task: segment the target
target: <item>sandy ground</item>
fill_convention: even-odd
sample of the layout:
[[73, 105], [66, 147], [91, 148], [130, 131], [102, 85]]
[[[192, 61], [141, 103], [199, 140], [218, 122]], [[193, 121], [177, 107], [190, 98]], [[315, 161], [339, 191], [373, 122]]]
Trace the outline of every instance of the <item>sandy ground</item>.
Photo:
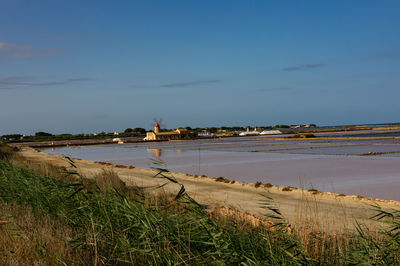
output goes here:
[[[268, 203], [277, 207], [288, 222], [295, 227], [304, 226], [317, 230], [329, 232], [337, 232], [354, 228], [356, 221], [373, 227], [378, 224], [370, 219], [376, 213], [371, 206], [378, 204], [385, 209], [400, 209], [400, 202], [375, 199], [368, 199], [355, 196], [345, 196], [332, 193], [322, 193], [314, 194], [308, 191], [294, 188], [290, 191], [282, 191], [283, 187], [274, 186], [270, 188], [257, 187], [253, 184], [238, 182], [231, 184], [217, 182], [213, 179], [205, 177], [199, 177], [176, 173], [172, 175], [185, 187], [187, 192], [200, 203], [212, 206], [223, 206], [230, 207], [259, 216], [266, 215], [270, 212], [263, 207], [268, 196], [274, 200]], [[132, 169], [100, 164], [95, 162], [83, 160], [75, 160], [79, 172], [84, 176], [90, 178], [104, 169], [113, 169], [125, 183], [154, 190], [156, 186], [165, 183], [165, 179], [154, 178], [156, 171], [137, 168]], [[67, 160], [60, 156], [37, 151], [31, 148], [23, 148], [21, 153], [28, 161], [49, 163], [59, 166], [69, 167]], [[178, 187], [171, 184], [163, 188], [175, 193]]]

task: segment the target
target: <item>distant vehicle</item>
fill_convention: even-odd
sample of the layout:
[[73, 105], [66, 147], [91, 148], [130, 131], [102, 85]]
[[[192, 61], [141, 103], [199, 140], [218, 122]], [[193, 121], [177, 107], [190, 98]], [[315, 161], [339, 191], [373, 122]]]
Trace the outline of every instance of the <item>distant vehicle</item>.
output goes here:
[[115, 142], [121, 142], [121, 139], [119, 138], [113, 138], [112, 141]]

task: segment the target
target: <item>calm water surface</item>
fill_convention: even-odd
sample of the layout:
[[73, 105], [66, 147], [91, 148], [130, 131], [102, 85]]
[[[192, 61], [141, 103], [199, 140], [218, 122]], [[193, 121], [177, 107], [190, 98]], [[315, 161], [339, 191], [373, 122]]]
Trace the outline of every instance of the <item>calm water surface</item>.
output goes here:
[[[273, 140], [261, 137], [249, 137], [214, 140], [178, 141], [151, 143], [140, 143], [116, 145], [105, 145], [43, 149], [43, 151], [54, 154], [95, 161], [104, 161], [118, 164], [131, 165], [142, 168], [151, 168], [151, 159], [162, 159], [170, 171], [216, 177], [221, 176], [234, 180], [249, 182], [269, 182], [276, 185], [318, 189], [324, 191], [387, 199], [400, 200], [400, 140], [392, 139], [375, 141], [367, 140], [357, 141], [335, 140]], [[369, 152], [392, 152], [379, 156], [355, 156]]]

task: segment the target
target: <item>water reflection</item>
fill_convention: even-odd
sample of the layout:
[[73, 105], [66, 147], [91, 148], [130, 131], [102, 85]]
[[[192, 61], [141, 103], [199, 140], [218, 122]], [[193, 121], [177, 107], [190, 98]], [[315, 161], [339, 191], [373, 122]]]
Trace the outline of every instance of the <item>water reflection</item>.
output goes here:
[[157, 157], [155, 158], [161, 159], [162, 155], [162, 149], [156, 148], [157, 149], [149, 148], [148, 147], [147, 152], [153, 156], [151, 157]]

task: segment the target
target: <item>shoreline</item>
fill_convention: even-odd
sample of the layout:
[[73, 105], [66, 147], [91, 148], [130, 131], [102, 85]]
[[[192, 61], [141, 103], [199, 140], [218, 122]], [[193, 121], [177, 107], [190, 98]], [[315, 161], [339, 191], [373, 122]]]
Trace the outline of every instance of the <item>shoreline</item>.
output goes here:
[[[321, 231], [336, 232], [353, 228], [356, 220], [369, 226], [376, 226], [376, 222], [369, 220], [375, 213], [370, 205], [379, 205], [385, 209], [400, 208], [400, 201], [369, 198], [356, 195], [346, 195], [329, 192], [322, 192], [315, 190], [307, 190], [299, 188], [278, 186], [227, 180], [210, 177], [192, 175], [181, 173], [171, 173], [179, 182], [185, 186], [187, 192], [200, 203], [213, 207], [221, 206], [236, 209], [242, 212], [261, 217], [267, 214], [261, 203], [266, 201], [268, 196], [273, 199], [270, 203], [278, 208], [291, 225], [298, 226], [312, 226]], [[134, 185], [151, 190], [166, 182], [159, 178], [154, 178], [155, 170], [124, 166], [78, 159], [74, 159], [80, 173], [87, 178], [91, 178], [105, 169], [114, 170], [123, 182], [130, 186]], [[33, 163], [48, 163], [58, 166], [68, 167], [68, 163], [64, 157], [39, 151], [29, 147], [25, 147], [20, 150], [23, 156]], [[164, 189], [172, 193], [176, 192], [177, 187], [168, 185]]]
[[[393, 125], [382, 124], [384, 125], [370, 125], [348, 126], [334, 126], [326, 128], [292, 129], [294, 128], [283, 130], [283, 134], [277, 135], [254, 136], [259, 140], [267, 139], [270, 140], [280, 140], [284, 139], [289, 140], [297, 140], [300, 138], [292, 138], [289, 136], [296, 134], [311, 133], [316, 135], [310, 139], [329, 140], [372, 140], [395, 139], [400, 139], [400, 136], [359, 136], [362, 135], [377, 134], [396, 133], [400, 133], [400, 128], [399, 124]], [[45, 148], [75, 146], [99, 145], [106, 144], [117, 144], [118, 142], [113, 141], [113, 138], [103, 138], [93, 139], [90, 138], [86, 139], [54, 140], [35, 141], [27, 142], [11, 142], [10, 145], [21, 147]], [[125, 143], [143, 143], [160, 142], [194, 140], [202, 140], [228, 138], [247, 138], [252, 136], [227, 136], [197, 137], [188, 139], [172, 140], [143, 140], [143, 137], [121, 137], [115, 136], [115, 138], [120, 138]], [[350, 135], [350, 136], [339, 136], [343, 134]], [[353, 134], [358, 136], [351, 136]]]

